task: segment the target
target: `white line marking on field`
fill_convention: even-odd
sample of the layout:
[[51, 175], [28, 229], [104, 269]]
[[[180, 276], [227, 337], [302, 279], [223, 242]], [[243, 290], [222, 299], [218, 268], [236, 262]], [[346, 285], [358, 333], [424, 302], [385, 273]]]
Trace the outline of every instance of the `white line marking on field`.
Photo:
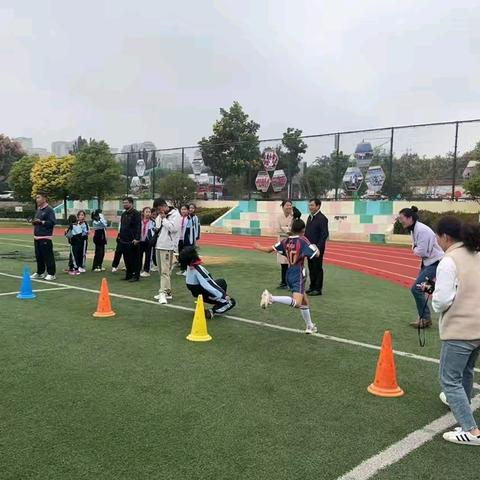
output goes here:
[[[45, 289], [36, 289], [32, 291], [35, 292], [33, 293], [54, 291], [71, 289], [71, 287], [69, 286], [65, 286], [61, 287], [57, 287]], [[21, 292], [17, 291], [14, 291], [16, 292], [10, 292], [0, 293], [0, 296], [3, 296], [16, 295]]]
[[[304, 330], [297, 329], [269, 323], [257, 321], [235, 316], [227, 315], [223, 315], [223, 318], [227, 318], [236, 321], [252, 325], [264, 327], [287, 332], [305, 335]], [[148, 304], [155, 305], [161, 308], [170, 308], [184, 311], [193, 312], [196, 310], [193, 308], [170, 304], [166, 305], [161, 305], [156, 301], [109, 292], [111, 297], [130, 300]], [[311, 336], [340, 343], [371, 349], [379, 351], [381, 347], [380, 346], [357, 341], [320, 333], [316, 333]], [[393, 352], [398, 356], [414, 359], [436, 364], [440, 364], [438, 359], [396, 350]], [[69, 288], [75, 290], [98, 294], [101, 291], [97, 290], [54, 282], [48, 282], [38, 279], [32, 279], [32, 281]], [[0, 275], [12, 278], [21, 279], [21, 276], [0, 272]], [[475, 369], [475, 371], [480, 372], [480, 369]]]
[[[35, 249], [34, 245], [27, 243], [23, 243], [21, 242], [8, 239], [9, 240], [0, 239], [0, 244], [3, 245], [11, 247], [17, 246], [25, 248], [30, 248]], [[58, 245], [54, 244], [54, 250], [55, 250], [63, 252], [67, 252], [70, 250], [64, 245]], [[10, 242], [12, 243], [5, 243], [5, 241]]]
[[[366, 460], [353, 469], [336, 480], [366, 480], [374, 476], [381, 470], [396, 463], [409, 454], [431, 440], [438, 434], [458, 424], [451, 412], [435, 420], [422, 428], [411, 433], [378, 454]], [[480, 395], [476, 395], [472, 400], [472, 409], [475, 410], [480, 407]]]
[[[330, 257], [327, 255], [325, 255], [325, 260], [337, 265], [341, 263], [352, 266], [361, 267], [362, 269], [366, 269], [372, 271], [376, 271], [382, 273], [386, 273], [393, 276], [398, 277], [402, 277], [411, 280], [415, 280], [416, 277], [406, 275], [386, 270], [380, 269], [366, 265], [352, 262], [348, 261], [345, 261]], [[364, 271], [360, 269], [358, 270], [361, 274]]]

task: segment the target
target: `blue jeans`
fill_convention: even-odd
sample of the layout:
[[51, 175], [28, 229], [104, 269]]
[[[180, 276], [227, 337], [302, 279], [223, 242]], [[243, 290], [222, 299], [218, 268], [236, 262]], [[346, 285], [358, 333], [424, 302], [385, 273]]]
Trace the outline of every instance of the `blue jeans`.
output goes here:
[[425, 307], [426, 295], [421, 289], [417, 287], [417, 284], [421, 284], [424, 283], [427, 277], [432, 280], [435, 279], [438, 262], [434, 264], [429, 266], [423, 266], [418, 275], [414, 283], [411, 288], [411, 291], [413, 295], [415, 300], [419, 318], [422, 318], [426, 320], [431, 320], [431, 313], [427, 303]]
[[470, 405], [473, 389], [474, 367], [480, 353], [480, 340], [472, 341], [448, 340], [442, 342], [442, 347], [440, 357], [440, 382], [452, 412], [455, 418], [465, 432], [477, 428]]

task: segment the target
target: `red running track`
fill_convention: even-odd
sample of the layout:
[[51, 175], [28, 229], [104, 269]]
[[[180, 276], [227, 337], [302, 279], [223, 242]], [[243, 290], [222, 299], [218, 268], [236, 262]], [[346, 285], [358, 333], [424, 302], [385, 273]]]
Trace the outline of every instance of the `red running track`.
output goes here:
[[[409, 248], [356, 243], [336, 242], [328, 242], [324, 258], [325, 262], [380, 278], [409, 288], [417, 276], [420, 265], [419, 259], [413, 255]], [[253, 243], [257, 242], [265, 246], [271, 246], [277, 240], [273, 237], [258, 237], [223, 234], [211, 234], [203, 233], [200, 244], [204, 245], [243, 249], [246, 250], [253, 249]], [[0, 235], [19, 234], [32, 234], [32, 228], [0, 228]], [[115, 238], [118, 233], [114, 230], [109, 230], [107, 235], [111, 238]], [[54, 236], [63, 236], [63, 229], [57, 228]]]

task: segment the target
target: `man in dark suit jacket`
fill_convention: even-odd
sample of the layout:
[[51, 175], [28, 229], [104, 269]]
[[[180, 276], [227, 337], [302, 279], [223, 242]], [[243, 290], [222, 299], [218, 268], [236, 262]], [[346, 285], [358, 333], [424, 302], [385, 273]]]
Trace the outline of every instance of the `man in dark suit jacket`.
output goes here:
[[126, 275], [125, 280], [132, 282], [138, 281], [140, 277], [141, 262], [139, 260], [138, 248], [141, 238], [141, 214], [134, 207], [134, 201], [132, 197], [125, 197], [123, 200], [124, 211], [121, 216], [118, 238], [119, 245], [123, 254], [126, 271]]
[[316, 245], [320, 253], [319, 257], [315, 257], [308, 261], [310, 280], [310, 288], [306, 293], [312, 296], [322, 295], [324, 271], [323, 270], [323, 258], [325, 250], [326, 242], [329, 236], [328, 225], [328, 220], [324, 214], [320, 212], [321, 202], [317, 197], [309, 201], [309, 206], [310, 214], [306, 225], [305, 236], [311, 243]]

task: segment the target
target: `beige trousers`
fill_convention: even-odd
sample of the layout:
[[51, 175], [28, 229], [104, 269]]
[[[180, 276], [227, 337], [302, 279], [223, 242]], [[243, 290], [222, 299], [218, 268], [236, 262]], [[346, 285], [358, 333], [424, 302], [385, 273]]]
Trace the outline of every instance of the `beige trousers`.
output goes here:
[[166, 294], [171, 292], [171, 279], [170, 279], [173, 263], [174, 255], [174, 251], [156, 249], [156, 254], [157, 264], [160, 276], [160, 286], [159, 293], [163, 293]]

